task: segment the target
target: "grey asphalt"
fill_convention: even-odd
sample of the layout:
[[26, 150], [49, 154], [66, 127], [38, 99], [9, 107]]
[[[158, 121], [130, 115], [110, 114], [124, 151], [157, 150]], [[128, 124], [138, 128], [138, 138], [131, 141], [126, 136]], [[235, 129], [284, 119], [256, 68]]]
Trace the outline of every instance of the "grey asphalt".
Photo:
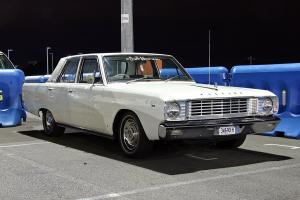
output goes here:
[[53, 199], [85, 199], [89, 200], [96, 199], [168, 199], [172, 200], [193, 199], [237, 199], [246, 200], [287, 199], [300, 200], [300, 141], [292, 139], [254, 135], [248, 136], [246, 141], [240, 149], [234, 150], [226, 150], [216, 149], [211, 145], [193, 141], [188, 142], [168, 144], [162, 143], [157, 144], [153, 153], [149, 157], [142, 159], [129, 159], [123, 155], [117, 143], [104, 138], [72, 131], [64, 136], [57, 138], [46, 137], [42, 133], [41, 121], [30, 116], [27, 122], [18, 127], [0, 129], [0, 200], [21, 199], [36, 199], [40, 200]]

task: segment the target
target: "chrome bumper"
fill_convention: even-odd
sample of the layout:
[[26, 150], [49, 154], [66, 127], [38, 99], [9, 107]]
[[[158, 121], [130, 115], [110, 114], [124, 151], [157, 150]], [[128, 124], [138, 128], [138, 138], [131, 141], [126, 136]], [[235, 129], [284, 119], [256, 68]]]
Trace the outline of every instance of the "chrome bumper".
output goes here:
[[[262, 133], [272, 131], [277, 125], [280, 121], [279, 117], [272, 116], [268, 117], [256, 117], [238, 118], [226, 119], [208, 120], [196, 121], [174, 122], [165, 122], [160, 125], [158, 131], [160, 139], [164, 140], [181, 139], [191, 139], [220, 138], [233, 137], [242, 134]], [[235, 126], [240, 130], [238, 134], [227, 136], [221, 136], [217, 134], [217, 129], [220, 127], [225, 127], [227, 126]]]

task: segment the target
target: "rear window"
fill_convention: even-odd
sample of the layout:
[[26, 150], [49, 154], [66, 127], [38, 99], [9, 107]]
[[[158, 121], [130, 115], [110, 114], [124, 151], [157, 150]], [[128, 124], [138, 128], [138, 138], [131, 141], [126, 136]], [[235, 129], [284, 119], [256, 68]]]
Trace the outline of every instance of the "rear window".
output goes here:
[[0, 55], [0, 69], [14, 69], [14, 67], [11, 62], [7, 59], [5, 55], [1, 54]]

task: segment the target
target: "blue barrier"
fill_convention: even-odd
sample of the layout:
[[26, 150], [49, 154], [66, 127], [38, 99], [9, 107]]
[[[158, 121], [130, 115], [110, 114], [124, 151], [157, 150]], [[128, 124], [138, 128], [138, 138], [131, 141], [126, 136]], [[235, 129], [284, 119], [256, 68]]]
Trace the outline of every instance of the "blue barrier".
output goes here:
[[[228, 75], [228, 71], [227, 68], [223, 67], [211, 67], [210, 70], [210, 75], [211, 84], [224, 85], [229, 85], [228, 78], [227, 80]], [[192, 68], [185, 68], [196, 82], [199, 83], [208, 84], [209, 82], [209, 78], [208, 76], [209, 72], [209, 68], [207, 67], [194, 67]], [[28, 76], [25, 78], [25, 82], [28, 83], [45, 83], [49, 79], [50, 75], [41, 75], [37, 76]], [[177, 75], [177, 73], [176, 69], [172, 68], [161, 69], [161, 76], [165, 78], [165, 79], [173, 76]]]
[[[225, 86], [229, 84], [228, 79], [228, 69], [220, 66], [221, 67], [211, 67], [210, 70], [210, 83], [213, 84], [221, 85], [225, 85]], [[185, 68], [197, 83], [209, 84], [209, 67], [187, 67], [189, 68]]]
[[47, 82], [50, 76], [51, 75], [40, 75], [36, 76], [26, 76], [25, 79], [25, 83], [43, 83]]
[[24, 109], [22, 98], [22, 88], [24, 81], [24, 74], [21, 70], [15, 69], [6, 69], [4, 70], [0, 70], [0, 126], [6, 127], [9, 126], [13, 126], [20, 125], [22, 122], [22, 118], [25, 122], [26, 118], [26, 113]]
[[233, 86], [253, 88], [270, 90], [278, 96], [279, 100], [279, 112], [278, 116], [281, 118], [281, 122], [274, 131], [265, 134], [275, 136], [284, 134], [284, 136], [289, 137], [296, 138], [300, 138], [300, 62], [295, 64], [287, 64], [265, 65], [236, 66], [231, 69], [231, 79], [230, 84]]

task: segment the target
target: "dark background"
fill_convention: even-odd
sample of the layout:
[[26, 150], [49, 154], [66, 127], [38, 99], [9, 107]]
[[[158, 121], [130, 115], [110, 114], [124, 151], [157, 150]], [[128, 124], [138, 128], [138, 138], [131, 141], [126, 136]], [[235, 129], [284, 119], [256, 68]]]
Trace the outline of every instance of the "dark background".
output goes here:
[[[197, 0], [154, 0], [148, 1], [134, 0], [134, 16], [135, 52], [151, 52], [173, 54], [184, 66], [208, 66], [208, 30], [211, 29], [212, 45], [212, 65], [221, 65], [229, 67], [240, 64], [249, 64], [248, 56], [254, 56], [254, 64], [300, 62], [300, 1], [278, 0]], [[0, 49], [6, 53], [8, 48], [15, 50], [11, 53], [11, 60], [28, 74], [44, 73], [46, 69], [46, 58], [45, 47], [50, 45], [53, 49], [56, 63], [60, 57], [80, 53], [105, 52], [120, 52], [120, 0], [87, 0], [83, 1], [59, 0], [44, 1], [40, 0], [0, 0]]]

